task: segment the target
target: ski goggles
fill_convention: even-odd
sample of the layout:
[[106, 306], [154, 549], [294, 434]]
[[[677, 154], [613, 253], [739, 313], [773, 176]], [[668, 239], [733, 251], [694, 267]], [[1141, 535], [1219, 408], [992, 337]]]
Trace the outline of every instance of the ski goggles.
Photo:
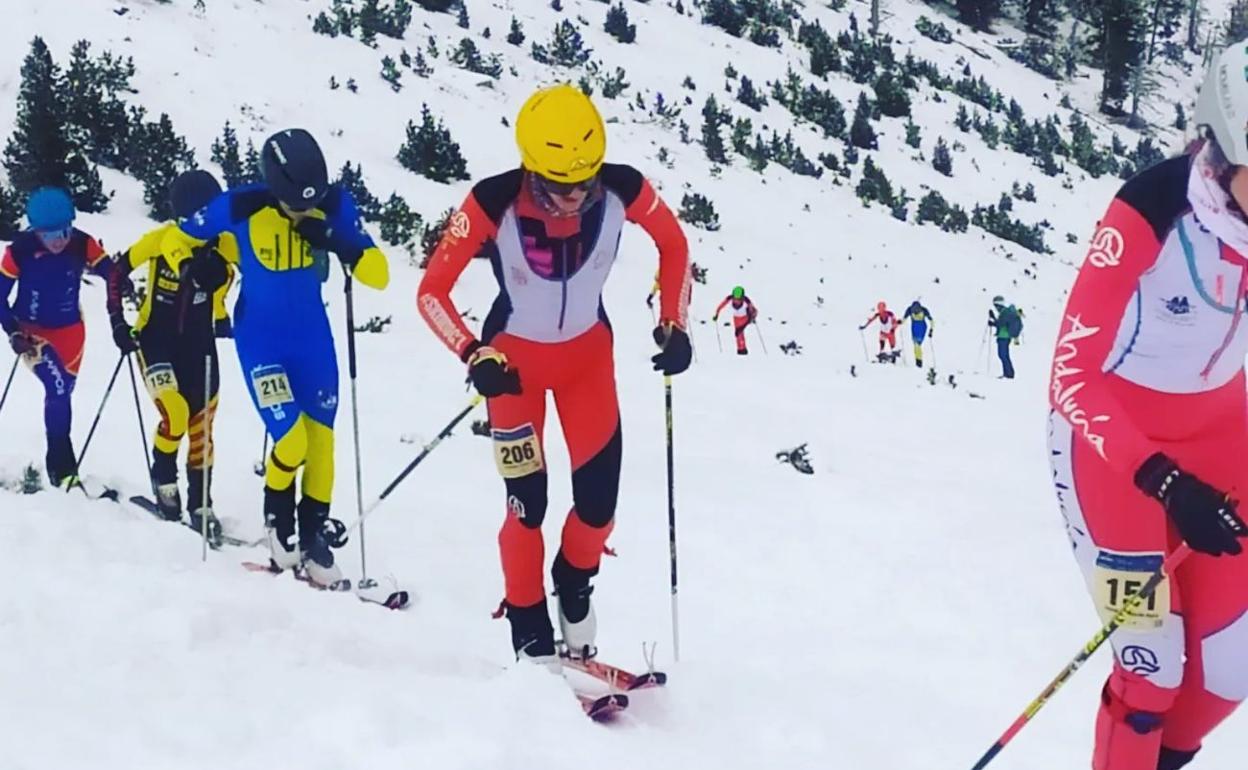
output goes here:
[[535, 175], [537, 184], [542, 191], [551, 196], [564, 198], [569, 197], [577, 193], [590, 194], [596, 190], [600, 182], [598, 174], [580, 182], [568, 183], [553, 181], [539, 175]]
[[35, 230], [36, 235], [44, 246], [52, 251], [58, 251], [64, 248], [73, 236], [73, 229], [72, 225], [67, 225], [63, 227], [47, 229], [39, 229]]

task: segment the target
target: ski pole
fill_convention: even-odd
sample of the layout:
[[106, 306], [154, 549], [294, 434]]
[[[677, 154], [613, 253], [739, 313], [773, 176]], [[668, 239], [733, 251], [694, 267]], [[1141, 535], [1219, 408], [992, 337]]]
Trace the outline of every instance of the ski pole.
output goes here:
[[362, 490], [362, 468], [358, 408], [357, 385], [357, 363], [355, 337], [353, 292], [353, 277], [344, 265], [345, 280], [344, 287], [346, 309], [349, 373], [351, 397], [357, 510], [357, 522], [359, 526], [359, 538], [361, 557], [361, 583], [368, 584], [365, 542], [363, 523], [364, 509]]
[[[208, 530], [209, 486], [211, 466], [210, 459], [213, 448], [212, 443], [212, 414], [211, 399], [213, 390], [212, 365], [213, 356], [211, 351], [205, 355], [204, 370], [204, 414], [203, 421], [204, 440], [202, 461], [201, 518], [201, 561], [206, 562], [208, 547]], [[209, 344], [215, 348], [215, 338], [210, 331]]]
[[714, 319], [712, 324], [715, 330], [715, 334], [717, 342], [718, 349], [721, 354], [723, 353], [722, 339], [721, 338], [717, 319]]
[[989, 329], [990, 327], [986, 325], [981, 339], [981, 346], [977, 355], [977, 365], [976, 363], [977, 370], [986, 372], [986, 369], [981, 370], [980, 368], [979, 360], [985, 360], [985, 367], [987, 359], [984, 358]]
[[1103, 627], [1096, 632], [1080, 651], [976, 763], [971, 770], [983, 770], [1047, 703], [1052, 697], [1110, 637], [1156, 590], [1159, 586], [1191, 553], [1190, 545], [1183, 543], [1165, 559], [1163, 563], [1149, 578], [1137, 593], [1132, 594], [1124, 600], [1123, 605]]
[[127, 356], [125, 357], [129, 362], [129, 371], [136, 409], [136, 413], [144, 452], [144, 463], [150, 480], [151, 474], [150, 459], [151, 455], [148, 447], [146, 430], [142, 413], [141, 403], [132, 359]]
[[20, 355], [15, 355], [13, 363], [4, 388], [3, 393], [0, 397], [0, 411], [2, 408], [7, 399], [20, 359]]
[[860, 338], [864, 355], [864, 362], [870, 363], [870, 358], [867, 344], [865, 340], [865, 331], [860, 327]]
[[356, 521], [347, 528], [346, 533], [350, 533], [361, 526], [364, 519], [371, 515], [406, 478], [442, 441], [450, 436], [453, 429], [474, 409], [486, 399], [477, 393], [472, 399], [467, 406], [452, 419], [433, 440], [426, 444], [416, 458], [411, 461], [367, 508], [363, 509]]
[[78, 458], [78, 466], [80, 467], [91, 444], [95, 432], [102, 415], [105, 406], [113, 388], [121, 367], [124, 362], [128, 360], [128, 354], [121, 354], [102, 399]]
[[755, 329], [765, 356], [769, 355], [765, 341], [761, 331], [761, 327], [758, 325], [757, 321], [753, 321], [751, 324]]
[[269, 435], [266, 427], [263, 432], [261, 460], [253, 467], [256, 476], [265, 477], [267, 457], [269, 452]]
[[672, 379], [667, 374], [664, 378], [666, 426], [666, 460], [669, 536], [671, 608], [674, 658], [677, 663], [680, 659], [678, 593], [676, 518], [674, 491], [674, 455]]

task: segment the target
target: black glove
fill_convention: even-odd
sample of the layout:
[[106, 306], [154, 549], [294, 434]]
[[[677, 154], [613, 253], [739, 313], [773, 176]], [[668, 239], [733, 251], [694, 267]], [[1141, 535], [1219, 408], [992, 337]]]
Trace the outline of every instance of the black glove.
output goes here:
[[681, 373], [689, 368], [692, 358], [692, 349], [690, 340], [686, 332], [673, 324], [667, 323], [655, 328], [652, 335], [655, 343], [661, 347], [661, 352], [651, 358], [655, 371], [660, 371], [669, 376]]
[[1236, 513], [1236, 504], [1227, 495], [1198, 478], [1183, 471], [1164, 453], [1155, 453], [1137, 471], [1134, 478], [1136, 486], [1150, 496], [1158, 499], [1186, 542], [1193, 550], [1215, 556], [1223, 554], [1237, 555], [1243, 550], [1238, 538], [1248, 535], [1248, 528]]
[[36, 341], [24, 332], [19, 331], [9, 334], [9, 343], [14, 353], [20, 356], [31, 354], [36, 349], [37, 345]]
[[653, 308], [654, 298], [654, 294], [649, 294], [646, 299], [646, 303], [649, 308]]
[[223, 256], [211, 245], [196, 247], [192, 251], [192, 257], [189, 263], [188, 271], [195, 284], [201, 289], [213, 293], [229, 280], [228, 266]]
[[216, 320], [214, 324], [214, 336], [217, 338], [233, 338], [234, 335], [231, 321], [229, 317]]
[[331, 246], [333, 230], [326, 220], [313, 217], [305, 216], [295, 225], [295, 229], [302, 238], [308, 242], [311, 247], [324, 250], [332, 250]]
[[112, 325], [112, 333], [113, 339], [118, 349], [122, 355], [127, 355], [138, 350], [139, 346], [132, 329], [130, 325], [123, 319], [118, 318], [113, 320]]
[[469, 377], [474, 386], [481, 395], [490, 398], [508, 394], [519, 395], [522, 391], [518, 371], [508, 366], [506, 356], [493, 348], [474, 343], [475, 347], [471, 348], [467, 358], [469, 369]]

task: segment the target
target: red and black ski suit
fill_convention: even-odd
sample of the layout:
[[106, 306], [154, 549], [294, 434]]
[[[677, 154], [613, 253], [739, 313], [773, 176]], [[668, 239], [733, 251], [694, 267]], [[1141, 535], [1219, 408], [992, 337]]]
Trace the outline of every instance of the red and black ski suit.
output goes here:
[[544, 602], [544, 545], [540, 528], [547, 509], [547, 472], [542, 444], [547, 392], [552, 392], [572, 462], [573, 508], [566, 520], [556, 567], [562, 562], [584, 575], [595, 575], [613, 523], [618, 494], [622, 444], [610, 326], [602, 302], [601, 292], [617, 256], [621, 232], [626, 220], [642, 225], [660, 250], [661, 321], [685, 328], [690, 279], [687, 241], [674, 214], [640, 173], [629, 166], [606, 164], [601, 171], [602, 195], [582, 215], [554, 217], [534, 200], [524, 171], [517, 169], [479, 182], [448, 225], [418, 290], [418, 309], [429, 325], [451, 350], [465, 360], [477, 342], [449, 297], [451, 289], [471, 259], [486, 248], [501, 291], [483, 325], [481, 341], [503, 354], [519, 374], [523, 393], [489, 398], [488, 406], [497, 464], [506, 486], [507, 512], [499, 537], [507, 604], [517, 609]]
[[731, 305], [735, 338], [738, 354], [745, 354], [747, 350], [745, 331], [750, 324], [755, 322], [758, 314], [757, 308], [747, 296], [736, 298], [729, 295], [718, 305], [714, 313], [714, 320], [716, 324], [719, 315], [725, 307]]
[[[1051, 381], [1050, 456], [1059, 501], [1077, 561], [1102, 617], [1111, 615], [1181, 541], [1160, 503], [1137, 489], [1132, 478], [1148, 457], [1162, 451], [1185, 471], [1239, 500], [1248, 499], [1248, 414], [1244, 366], [1248, 345], [1248, 324], [1243, 323], [1248, 282], [1248, 223], [1232, 212], [1205, 156], [1173, 158], [1142, 173], [1124, 184], [1101, 221], [1068, 302], [1056, 348]], [[1132, 620], [1112, 637], [1116, 664], [1104, 688], [1096, 728], [1094, 770], [1147, 770], [1182, 767], [1206, 737], [1248, 694], [1248, 554], [1232, 556], [1191, 555]]]

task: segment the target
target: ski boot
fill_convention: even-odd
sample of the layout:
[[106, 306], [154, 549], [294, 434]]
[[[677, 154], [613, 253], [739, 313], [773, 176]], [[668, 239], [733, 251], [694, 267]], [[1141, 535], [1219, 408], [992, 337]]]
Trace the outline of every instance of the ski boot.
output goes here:
[[517, 607], [505, 603], [505, 612], [510, 625], [513, 647], [518, 661], [532, 663], [546, 667], [553, 673], [560, 673], [562, 668], [555, 646], [553, 629], [550, 619], [546, 600], [544, 599], [540, 603], [526, 607]]
[[181, 521], [182, 504], [178, 484], [176, 461], [176, 453], [167, 453], [157, 450], [153, 451], [153, 462], [151, 476], [152, 488], [159, 515], [167, 521]]
[[223, 537], [223, 527], [211, 508], [201, 507], [189, 513], [188, 525], [198, 533], [205, 533], [209, 546], [214, 549], [221, 548]]
[[306, 496], [299, 501], [298, 510], [300, 545], [304, 567], [310, 580], [318, 586], [331, 590], [350, 590], [351, 582], [344, 578], [340, 569], [335, 562], [333, 549], [342, 547], [347, 543], [346, 526], [340, 521], [329, 517], [329, 505]]
[[295, 545], [295, 493], [293, 484], [288, 489], [279, 491], [266, 486], [264, 493], [264, 509], [266, 540], [270, 551], [271, 567], [275, 572], [298, 567], [301, 555]]
[[1198, 751], [1193, 751], [1187, 752], [1170, 749], [1163, 746], [1161, 750], [1157, 770], [1178, 770], [1192, 761]]
[[68, 491], [80, 485], [76, 459], [73, 447], [69, 436], [49, 436], [45, 461], [48, 479], [51, 486]]
[[577, 569], [568, 563], [561, 552], [557, 556], [551, 569], [558, 601], [558, 611], [565, 655], [574, 660], [588, 660], [597, 656], [596, 639], [596, 616], [590, 598], [594, 589], [588, 582], [596, 570]]

